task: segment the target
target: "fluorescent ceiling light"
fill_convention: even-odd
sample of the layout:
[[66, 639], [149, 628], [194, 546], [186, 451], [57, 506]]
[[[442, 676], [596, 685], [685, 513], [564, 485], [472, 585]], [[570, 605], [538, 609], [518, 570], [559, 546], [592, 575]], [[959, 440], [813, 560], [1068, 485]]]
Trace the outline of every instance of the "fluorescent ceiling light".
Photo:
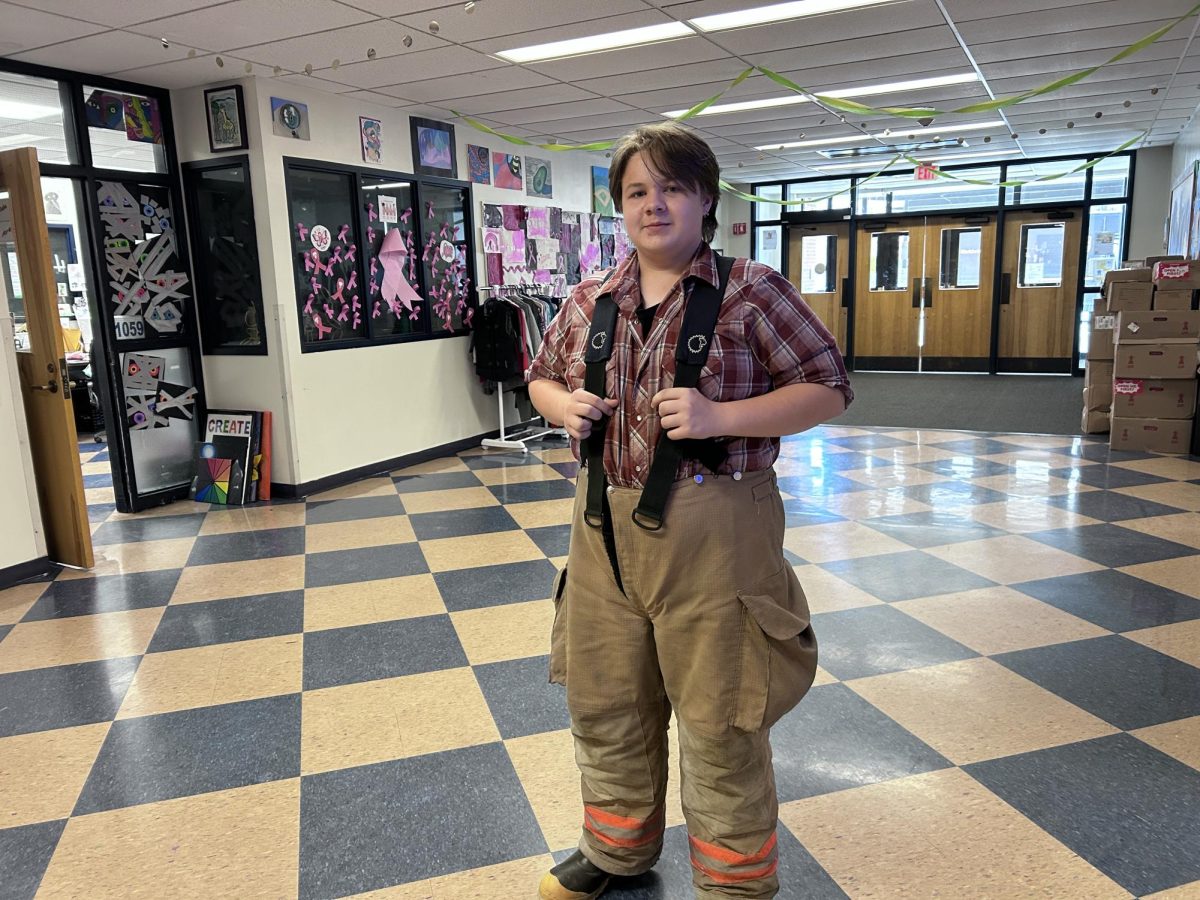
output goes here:
[[0, 136], [0, 145], [26, 145], [31, 146], [35, 145], [38, 139], [36, 135], [25, 133], [12, 135], [4, 135]]
[[[964, 72], [953, 75], [940, 76], [834, 90], [820, 91], [821, 95], [836, 98], [848, 98], [879, 95], [973, 82], [979, 80], [976, 72]], [[805, 96], [792, 93], [781, 97], [713, 105], [708, 107], [698, 114], [702, 116], [764, 108], [768, 108], [812, 102]], [[683, 114], [687, 110], [676, 110], [664, 114], [673, 119]]]
[[671, 22], [662, 24], [525, 47], [499, 52], [494, 55], [510, 62], [524, 63], [569, 57], [670, 40], [695, 35], [694, 31], [683, 22]]
[[834, 138], [772, 144], [754, 147], [759, 151], [769, 151], [831, 145], [857, 142], [871, 138], [883, 140], [891, 139], [898, 140], [917, 139], [924, 134], [939, 136], [949, 133], [960, 133], [988, 129], [1005, 125], [1001, 119], [988, 122], [945, 126], [941, 127], [927, 126], [910, 132], [900, 128], [868, 135], [856, 135]]
[[60, 114], [60, 108], [9, 100], [0, 99], [0, 118], [27, 120], [44, 118]]
[[787, 2], [721, 14], [710, 15], [691, 19], [690, 23], [702, 31], [709, 32], [739, 28], [870, 6], [875, 6], [899, 1], [895, 0], [795, 0], [795, 2]]

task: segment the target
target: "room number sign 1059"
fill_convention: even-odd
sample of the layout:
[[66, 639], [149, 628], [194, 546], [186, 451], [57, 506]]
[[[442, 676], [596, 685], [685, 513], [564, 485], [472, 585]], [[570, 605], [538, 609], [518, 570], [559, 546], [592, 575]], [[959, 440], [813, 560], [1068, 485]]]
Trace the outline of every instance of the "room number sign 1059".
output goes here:
[[145, 320], [140, 316], [116, 316], [114, 320], [116, 340], [136, 340], [145, 338]]

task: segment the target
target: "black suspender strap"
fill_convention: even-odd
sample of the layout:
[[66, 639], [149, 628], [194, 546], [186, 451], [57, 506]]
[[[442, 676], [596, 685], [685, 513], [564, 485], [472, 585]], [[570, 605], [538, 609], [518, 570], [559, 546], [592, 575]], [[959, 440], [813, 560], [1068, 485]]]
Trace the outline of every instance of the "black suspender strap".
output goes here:
[[[699, 279], [693, 279], [692, 290], [685, 309], [683, 323], [676, 349], [676, 370], [673, 387], [695, 388], [707, 358], [733, 262], [731, 257], [717, 256], [718, 283], [715, 287]], [[656, 531], [662, 527], [666, 503], [681, 459], [693, 457], [714, 473], [725, 460], [727, 452], [723, 444], [711, 439], [671, 440], [663, 430], [658, 440], [647, 481], [632, 517], [635, 524], [647, 530]]]
[[[603, 399], [607, 396], [606, 379], [607, 363], [612, 354], [618, 313], [618, 307], [609, 291], [597, 296], [585, 354], [585, 390]], [[594, 423], [586, 442], [588, 473], [588, 490], [584, 517], [587, 524], [593, 527], [601, 527], [604, 521], [605, 493], [607, 482], [604, 465], [605, 436], [609, 420], [609, 416], [604, 416]], [[602, 289], [611, 276], [611, 272], [600, 285]]]

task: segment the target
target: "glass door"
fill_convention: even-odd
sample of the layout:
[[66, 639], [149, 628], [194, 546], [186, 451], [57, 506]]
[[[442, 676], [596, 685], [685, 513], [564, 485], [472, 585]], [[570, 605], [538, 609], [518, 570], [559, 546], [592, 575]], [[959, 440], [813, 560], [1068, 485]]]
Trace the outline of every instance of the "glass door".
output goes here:
[[849, 262], [849, 225], [840, 223], [813, 225], [789, 225], [788, 230], [789, 278], [801, 293], [804, 299], [834, 336], [841, 351], [846, 353], [846, 341], [849, 297], [848, 292]]
[[925, 219], [921, 217], [900, 222], [868, 222], [859, 231], [856, 273], [855, 322], [855, 368], [859, 370], [920, 371], [921, 316], [925, 286]]
[[992, 304], [996, 235], [996, 225], [986, 217], [972, 218], [969, 225], [961, 218], [930, 218], [925, 226], [926, 285], [922, 308], [921, 371], [988, 372], [990, 357]]
[[998, 371], [1004, 372], [1031, 372], [1064, 373], [1072, 371], [1072, 363], [1080, 239], [1080, 218], [1076, 213], [1059, 211], [1014, 212], [1006, 218], [1001, 298]]

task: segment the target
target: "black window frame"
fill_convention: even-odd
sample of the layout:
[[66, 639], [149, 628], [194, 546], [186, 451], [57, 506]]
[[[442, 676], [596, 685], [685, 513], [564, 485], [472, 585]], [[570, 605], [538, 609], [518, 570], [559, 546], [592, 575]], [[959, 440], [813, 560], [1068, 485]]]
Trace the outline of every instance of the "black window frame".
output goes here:
[[[350, 176], [352, 220], [350, 224], [358, 248], [366, 247], [360, 209], [364, 178], [410, 181], [413, 186], [413, 215], [418, 248], [423, 247], [427, 239], [427, 220], [423, 214], [425, 189], [439, 187], [462, 190], [466, 198], [463, 206], [467, 273], [470, 283], [467, 293], [465, 319], [478, 307], [476, 248], [474, 231], [473, 198], [470, 182], [456, 179], [418, 175], [406, 172], [341, 164], [299, 157], [283, 157], [285, 191], [289, 208], [288, 225], [290, 242], [294, 226], [290, 216], [291, 194], [290, 174], [294, 171], [313, 171]], [[471, 333], [469, 324], [455, 330], [433, 330], [431, 319], [432, 304], [427, 296], [423, 264], [418, 266], [414, 288], [424, 300], [420, 313], [420, 329], [406, 334], [375, 334], [367, 304], [363, 303], [363, 316], [366, 326], [366, 337], [324, 342], [305, 340], [301, 318], [297, 320], [301, 353], [323, 352], [460, 337]], [[367, 252], [359, 252], [355, 261], [359, 283], [366, 286], [369, 279]], [[302, 310], [303, 300], [298, 295], [292, 299], [297, 310]], [[296, 264], [289, 253], [291, 266]]]

